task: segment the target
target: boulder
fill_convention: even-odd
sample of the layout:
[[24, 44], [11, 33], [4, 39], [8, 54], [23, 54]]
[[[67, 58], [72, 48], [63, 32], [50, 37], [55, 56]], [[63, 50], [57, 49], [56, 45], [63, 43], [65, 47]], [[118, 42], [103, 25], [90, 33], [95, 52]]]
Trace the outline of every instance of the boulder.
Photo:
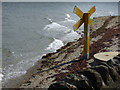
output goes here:
[[109, 83], [110, 78], [109, 73], [108, 67], [107, 67], [103, 65], [98, 65], [100, 66], [95, 66], [90, 68], [98, 72], [101, 76], [105, 84], [108, 85]]
[[102, 82], [103, 84], [102, 79], [102, 78], [100, 74], [94, 70], [90, 69], [89, 69], [87, 70], [86, 70], [82, 72], [81, 73], [90, 80], [91, 83], [95, 90], [100, 90], [101, 86], [102, 88]]
[[63, 90], [78, 90], [77, 87], [71, 84], [67, 83], [63, 81], [59, 81], [59, 82], [51, 84], [48, 89], [49, 90], [58, 90], [56, 89]]
[[118, 59], [120, 63], [120, 54], [116, 56], [112, 59]]
[[117, 74], [117, 70], [113, 67], [109, 67], [109, 72], [111, 76], [111, 78], [112, 78], [114, 82], [118, 80], [119, 80], [119, 77], [120, 79], [118, 72]]
[[111, 77], [114, 82], [118, 80], [120, 79], [118, 78], [120, 78], [118, 73], [114, 66], [115, 65], [110, 65], [110, 63], [106, 62], [108, 63], [102, 62], [100, 63], [99, 64], [99, 65], [103, 65], [108, 67], [109, 71], [109, 73]]
[[115, 66], [117, 71], [120, 76], [120, 64], [116, 65]]
[[93, 90], [93, 88], [89, 80], [83, 75], [79, 73], [79, 74], [74, 75], [74, 74], [69, 75], [64, 78], [63, 81], [64, 81], [76, 86], [79, 90]]

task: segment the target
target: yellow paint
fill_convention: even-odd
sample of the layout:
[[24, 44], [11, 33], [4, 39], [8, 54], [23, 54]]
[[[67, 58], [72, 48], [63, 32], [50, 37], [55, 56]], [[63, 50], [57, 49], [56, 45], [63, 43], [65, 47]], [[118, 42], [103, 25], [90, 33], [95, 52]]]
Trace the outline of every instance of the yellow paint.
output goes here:
[[75, 5], [74, 10], [73, 12], [79, 16], [81, 18], [82, 18], [84, 13], [76, 6]]
[[[89, 47], [90, 41], [90, 37], [88, 35], [87, 40], [87, 53], [89, 53]], [[89, 33], [89, 32], [88, 31], [88, 33]]]
[[84, 56], [87, 60], [89, 57], [87, 55], [88, 52], [89, 54], [89, 36], [88, 25], [90, 18], [90, 14], [88, 13], [84, 13], [83, 20], [84, 18], [84, 39], [85, 37], [84, 42]]
[[93, 24], [94, 26], [94, 21], [90, 19], [89, 20], [89, 24], [93, 29], [94, 27]]
[[[74, 10], [73, 12], [81, 18], [73, 27], [74, 31], [76, 31], [83, 23], [83, 17], [84, 13], [76, 6], [75, 5]], [[96, 10], [95, 6], [94, 5], [88, 12], [89, 14], [90, 12], [90, 17]], [[90, 19], [89, 20], [88, 24], [93, 28], [94, 28], [93, 23], [94, 25], [94, 21]]]
[[76, 31], [83, 23], [83, 19], [80, 19], [73, 27], [74, 31]]
[[88, 12], [89, 14], [90, 12], [90, 17], [96, 10], [95, 6], [94, 5]]

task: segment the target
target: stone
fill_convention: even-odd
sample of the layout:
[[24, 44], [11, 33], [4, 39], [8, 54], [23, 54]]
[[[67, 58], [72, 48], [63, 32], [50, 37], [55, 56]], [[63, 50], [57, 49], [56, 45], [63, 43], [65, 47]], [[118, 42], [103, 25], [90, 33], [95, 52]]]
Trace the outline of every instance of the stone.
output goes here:
[[110, 67], [109, 65], [108, 69], [109, 67], [109, 71], [110, 75], [114, 82], [118, 80], [119, 80], [119, 76], [115, 68], [114, 67]]
[[120, 75], [120, 63], [119, 65], [115, 65], [116, 67], [116, 69], [119, 75]]
[[109, 73], [111, 77], [114, 82], [118, 80], [120, 79], [118, 78], [120, 78], [118, 73], [114, 66], [107, 63], [105, 63], [101, 62], [101, 63], [98, 64], [100, 65], [104, 65], [108, 67], [109, 71]]
[[112, 59], [118, 59], [120, 62], [120, 54], [116, 56]]
[[100, 90], [100, 89], [102, 86], [102, 78], [100, 74], [94, 70], [90, 69], [86, 70], [82, 72], [81, 73], [90, 80], [91, 83], [95, 90]]
[[107, 67], [103, 65], [98, 65], [100, 66], [95, 66], [90, 68], [98, 72], [101, 76], [105, 84], [108, 85], [109, 83], [109, 78], [110, 80], [109, 73], [108, 67]]
[[78, 90], [77, 87], [71, 84], [67, 83], [63, 81], [59, 81], [59, 82], [51, 84], [48, 89], [49, 90], [58, 90], [56, 89], [65, 90]]
[[93, 88], [89, 80], [83, 75], [79, 73], [79, 74], [74, 75], [74, 74], [69, 75], [64, 78], [63, 81], [64, 81], [76, 86], [79, 90], [83, 90], [81, 89], [86, 90], [93, 90]]
[[116, 64], [120, 64], [120, 60], [116, 59], [113, 59], [113, 60]]

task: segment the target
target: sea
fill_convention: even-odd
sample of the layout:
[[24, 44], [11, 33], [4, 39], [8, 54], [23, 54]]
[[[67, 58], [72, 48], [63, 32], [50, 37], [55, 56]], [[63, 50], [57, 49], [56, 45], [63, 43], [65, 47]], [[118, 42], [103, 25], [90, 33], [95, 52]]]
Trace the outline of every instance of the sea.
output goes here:
[[2, 51], [2, 60], [0, 63], [2, 63], [2, 67], [0, 67], [0, 83], [2, 79], [3, 84], [7, 83], [8, 81], [13, 79], [14, 78], [19, 77], [25, 74], [29, 68], [33, 67], [36, 62], [41, 59], [42, 56], [48, 53], [54, 52], [58, 49], [65, 45], [68, 42], [74, 41], [79, 38], [81, 38], [82, 32], [84, 29], [83, 25], [79, 28], [78, 32], [74, 32], [73, 27], [74, 24], [80, 19], [77, 15], [73, 13], [74, 6], [76, 6], [82, 10], [84, 12], [88, 12], [95, 4], [96, 10], [91, 17], [91, 19], [94, 17], [105, 16], [109, 16], [118, 15], [118, 3], [116, 2], [2, 2], [4, 3], [0, 4], [0, 8], [2, 8], [2, 37], [2, 47], [0, 47], [0, 54]]

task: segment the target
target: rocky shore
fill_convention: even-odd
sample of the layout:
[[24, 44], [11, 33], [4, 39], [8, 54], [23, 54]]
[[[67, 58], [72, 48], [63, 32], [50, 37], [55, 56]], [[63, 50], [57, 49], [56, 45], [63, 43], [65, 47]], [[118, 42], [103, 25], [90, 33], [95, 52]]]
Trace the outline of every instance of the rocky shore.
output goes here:
[[[111, 52], [109, 51], [116, 52], [114, 51], [120, 52], [120, 48], [119, 50], [120, 44], [120, 28], [119, 17], [117, 16], [102, 16], [93, 19], [95, 23], [94, 26], [95, 27], [94, 30], [90, 30], [90, 59], [86, 61], [86, 60], [83, 59], [83, 40], [81, 37], [80, 39], [73, 42], [70, 42], [68, 43], [64, 46], [57, 50], [57, 52], [53, 53], [49, 53], [46, 55], [42, 57], [42, 59], [37, 62], [34, 67], [30, 68], [24, 77], [19, 84], [18, 83], [15, 87], [23, 89], [28, 88], [42, 88], [46, 89], [49, 88], [50, 90], [57, 87], [64, 87], [68, 89], [70, 88], [72, 89], [79, 90], [79, 88], [84, 87], [88, 88], [93, 90], [93, 89], [97, 90], [103, 88], [112, 88], [112, 84], [114, 89], [115, 88], [118, 86], [113, 85], [116, 81], [119, 88], [120, 84], [119, 80], [120, 72], [120, 58], [117, 59], [119, 63], [115, 64], [116, 65], [112, 64], [108, 65], [107, 63], [94, 64], [94, 60], [93, 55], [100, 52]], [[116, 58], [115, 56], [114, 59]]]
[[[54, 90], [58, 88], [64, 88], [68, 90], [82, 90], [80, 89], [89, 90], [101, 90], [107, 88], [109, 88], [120, 89], [120, 82], [119, 84], [120, 76], [120, 52], [119, 54], [106, 62], [97, 62], [95, 61], [91, 63], [89, 63], [91, 67], [88, 68], [83, 70], [80, 69], [75, 71], [75, 70], [66, 76], [64, 78], [63, 75], [60, 81], [59, 79], [56, 83], [49, 85], [51, 86], [47, 89], [50, 90]], [[82, 66], [77, 66], [78, 68]], [[59, 78], [61, 76], [60, 74]]]

